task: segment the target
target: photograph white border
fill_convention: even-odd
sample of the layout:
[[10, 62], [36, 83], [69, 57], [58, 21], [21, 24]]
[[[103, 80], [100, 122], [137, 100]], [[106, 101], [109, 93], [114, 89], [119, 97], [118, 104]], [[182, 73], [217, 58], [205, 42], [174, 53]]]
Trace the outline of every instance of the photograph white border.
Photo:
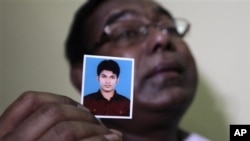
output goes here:
[[95, 115], [96, 118], [102, 118], [119, 119], [132, 119], [133, 111], [133, 97], [134, 93], [133, 95], [134, 85], [134, 58], [115, 57], [108, 56], [92, 55], [84, 55], [83, 60], [83, 65], [82, 78], [82, 82], [81, 99], [81, 103], [83, 106], [84, 102], [83, 103], [84, 95], [84, 86], [85, 76], [86, 72], [85, 74], [86, 65], [85, 67], [86, 63], [86, 58], [95, 58], [106, 59], [121, 60], [130, 61], [132, 62], [131, 79], [131, 84], [130, 88], [131, 86], [130, 93], [130, 111], [129, 116], [117, 116], [101, 115]]

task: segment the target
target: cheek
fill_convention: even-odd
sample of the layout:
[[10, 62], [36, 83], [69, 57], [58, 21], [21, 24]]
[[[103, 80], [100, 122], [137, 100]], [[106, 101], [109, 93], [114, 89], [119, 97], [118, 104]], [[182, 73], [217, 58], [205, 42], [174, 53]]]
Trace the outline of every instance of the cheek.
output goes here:
[[197, 82], [198, 77], [196, 64], [193, 56], [191, 51], [186, 43], [183, 42], [177, 49], [177, 51], [183, 59], [181, 59], [185, 62], [184, 65], [185, 63], [186, 73], [186, 78], [189, 82], [193, 82], [194, 83], [189, 83], [189, 85], [195, 85], [190, 87], [195, 88], [196, 88]]
[[102, 84], [106, 83], [105, 82], [105, 80], [103, 79], [99, 79], [99, 83]]
[[117, 83], [116, 81], [112, 81], [113, 88], [114, 87], [115, 87]]
[[123, 57], [126, 58], [137, 58], [138, 52], [137, 54], [138, 47], [134, 46], [132, 46], [128, 48], [120, 48], [115, 46], [117, 45], [113, 44], [108, 44], [103, 46], [94, 54], [105, 56]]
[[185, 42], [179, 42], [181, 43], [176, 43], [176, 47], [177, 51], [175, 52], [179, 52], [181, 55], [182, 56], [188, 61], [191, 62], [189, 61], [193, 62], [194, 60], [191, 52], [188, 46]]

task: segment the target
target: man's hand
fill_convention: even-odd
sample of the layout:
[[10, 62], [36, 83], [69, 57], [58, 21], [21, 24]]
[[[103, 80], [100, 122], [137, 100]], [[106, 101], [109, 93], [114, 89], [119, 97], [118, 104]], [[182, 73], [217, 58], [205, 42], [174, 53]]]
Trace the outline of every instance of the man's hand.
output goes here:
[[0, 118], [0, 141], [67, 141], [116, 141], [121, 140], [121, 133], [117, 131], [111, 130], [100, 124], [96, 118], [89, 112], [89, 110], [67, 97], [48, 93], [36, 92], [25, 92], [12, 104], [8, 108], [3, 114]]

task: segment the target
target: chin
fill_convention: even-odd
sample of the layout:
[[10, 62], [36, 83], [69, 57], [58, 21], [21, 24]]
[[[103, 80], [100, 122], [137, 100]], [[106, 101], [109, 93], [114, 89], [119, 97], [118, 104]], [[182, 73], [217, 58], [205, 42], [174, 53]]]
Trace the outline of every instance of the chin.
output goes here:
[[113, 92], [115, 90], [103, 90], [108, 93], [110, 92]]
[[194, 91], [189, 90], [182, 87], [167, 87], [167, 88], [155, 90], [151, 89], [151, 91], [149, 90], [145, 90], [144, 92], [136, 93], [138, 94], [134, 96], [135, 103], [137, 103], [140, 108], [144, 108], [141, 110], [145, 110], [155, 112], [166, 112], [183, 113], [189, 106], [193, 99], [194, 95]]

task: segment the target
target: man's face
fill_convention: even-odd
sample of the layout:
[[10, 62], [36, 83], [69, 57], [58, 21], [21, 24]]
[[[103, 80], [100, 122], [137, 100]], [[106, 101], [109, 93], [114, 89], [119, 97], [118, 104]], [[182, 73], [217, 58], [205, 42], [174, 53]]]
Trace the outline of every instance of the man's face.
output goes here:
[[[195, 64], [187, 45], [181, 37], [170, 34], [164, 34], [155, 28], [151, 26], [148, 30], [148, 34], [144, 39], [139, 42], [127, 42], [127, 36], [133, 36], [133, 32], [122, 34], [121, 38], [112, 40], [101, 45], [95, 52], [96, 55], [103, 55], [120, 57], [133, 58], [135, 59], [134, 78], [134, 109], [135, 113], [142, 110], [158, 112], [175, 111], [175, 114], [179, 112], [182, 114], [191, 102], [194, 95], [197, 83], [197, 74]], [[106, 27], [109, 26], [111, 31], [112, 30], [119, 32], [125, 28], [122, 26], [132, 26], [138, 23], [148, 25], [150, 24], [159, 25], [165, 24], [172, 25], [174, 21], [166, 15], [157, 4], [151, 1], [147, 0], [109, 0], [97, 7], [90, 17], [85, 27], [92, 30], [89, 36], [90, 37], [89, 44], [93, 46], [100, 40], [101, 35]]]
[[103, 70], [98, 77], [98, 80], [100, 85], [100, 89], [105, 92], [110, 92], [114, 91], [118, 80], [117, 75], [115, 74], [111, 71], [107, 70]]

